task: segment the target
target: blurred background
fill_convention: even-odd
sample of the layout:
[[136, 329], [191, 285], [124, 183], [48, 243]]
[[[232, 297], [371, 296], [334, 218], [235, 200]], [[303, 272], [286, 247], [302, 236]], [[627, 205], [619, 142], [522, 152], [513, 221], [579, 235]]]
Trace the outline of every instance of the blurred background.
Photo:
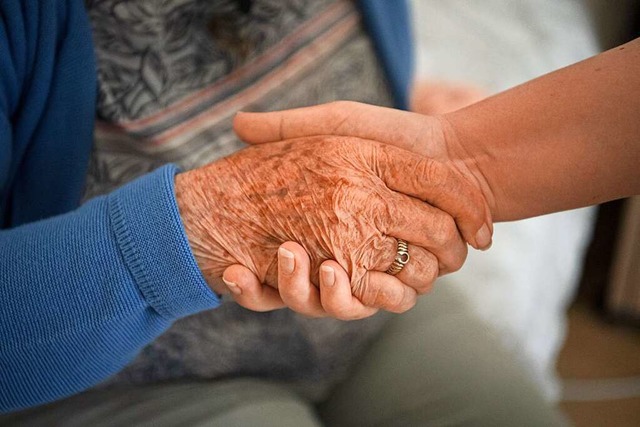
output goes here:
[[[466, 265], [459, 273], [443, 279], [444, 285], [453, 287], [467, 298], [478, 313], [500, 331], [505, 343], [519, 355], [549, 399], [556, 402], [577, 426], [640, 426], [640, 197], [606, 204], [599, 207], [566, 212], [518, 222], [496, 225], [493, 249], [485, 253], [472, 252]], [[570, 64], [640, 36], [640, 0], [447, 0], [412, 0], [418, 53], [417, 67], [419, 78], [477, 83], [492, 94], [550, 71]]]

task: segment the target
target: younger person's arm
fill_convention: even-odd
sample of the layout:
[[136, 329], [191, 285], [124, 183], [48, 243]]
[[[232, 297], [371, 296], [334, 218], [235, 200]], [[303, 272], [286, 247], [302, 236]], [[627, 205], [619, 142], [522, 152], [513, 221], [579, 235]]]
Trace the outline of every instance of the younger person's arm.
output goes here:
[[640, 193], [640, 38], [620, 47], [531, 81], [466, 108], [443, 116], [446, 124], [445, 131], [451, 133], [448, 146], [455, 156], [466, 161], [485, 185], [493, 200], [494, 220], [512, 220], [589, 205]]
[[354, 136], [382, 141], [444, 161], [454, 162], [462, 174], [481, 188], [487, 198], [495, 221], [513, 220], [585, 206], [640, 193], [640, 38], [602, 54], [543, 76], [455, 112], [439, 116], [430, 116], [351, 102], [340, 102], [280, 112], [239, 114], [235, 120], [235, 130], [243, 140], [253, 144], [298, 137], [325, 134]]

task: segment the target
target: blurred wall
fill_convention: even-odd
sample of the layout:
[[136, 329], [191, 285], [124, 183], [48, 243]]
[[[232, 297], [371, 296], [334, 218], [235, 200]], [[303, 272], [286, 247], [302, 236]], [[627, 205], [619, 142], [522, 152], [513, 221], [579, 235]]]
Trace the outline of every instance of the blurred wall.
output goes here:
[[636, 0], [575, 0], [585, 2], [590, 13], [594, 28], [597, 33], [601, 49], [604, 50], [614, 47], [627, 41], [631, 38], [639, 35], [637, 33], [640, 15], [640, 1]]

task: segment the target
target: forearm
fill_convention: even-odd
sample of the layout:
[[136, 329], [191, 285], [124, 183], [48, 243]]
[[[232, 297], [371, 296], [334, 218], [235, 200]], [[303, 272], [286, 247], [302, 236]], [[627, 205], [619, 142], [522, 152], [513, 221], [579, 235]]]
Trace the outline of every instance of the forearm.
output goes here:
[[179, 318], [218, 305], [218, 300], [205, 284], [192, 256], [182, 230], [172, 193], [173, 170], [166, 167], [131, 183], [106, 197], [96, 198], [74, 212], [0, 232], [0, 390], [0, 412], [14, 410], [42, 403], [75, 393], [94, 385], [125, 366], [138, 352]]
[[454, 142], [451, 148], [454, 156], [465, 161], [475, 170], [490, 199], [494, 221], [514, 220], [598, 203], [640, 193], [640, 39], [587, 60], [544, 76], [443, 117]]

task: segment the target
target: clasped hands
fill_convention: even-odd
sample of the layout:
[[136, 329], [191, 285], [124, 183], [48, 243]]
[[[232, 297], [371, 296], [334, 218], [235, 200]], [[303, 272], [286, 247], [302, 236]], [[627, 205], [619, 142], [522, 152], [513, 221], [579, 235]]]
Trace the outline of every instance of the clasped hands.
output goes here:
[[[481, 176], [456, 142], [455, 135], [442, 118], [350, 102], [337, 102], [318, 106], [272, 113], [238, 113], [234, 123], [236, 134], [252, 146], [204, 167], [180, 174], [176, 178], [176, 197], [187, 236], [197, 262], [205, 278], [217, 293], [230, 293], [240, 305], [253, 310], [264, 311], [287, 306], [307, 316], [330, 316], [342, 319], [356, 319], [370, 316], [379, 309], [403, 313], [415, 304], [417, 296], [429, 292], [436, 277], [460, 269], [467, 255], [467, 243], [479, 250], [490, 247], [493, 227], [490, 213], [491, 195]], [[410, 261], [396, 276], [385, 273], [396, 257], [397, 238], [409, 242]]]

